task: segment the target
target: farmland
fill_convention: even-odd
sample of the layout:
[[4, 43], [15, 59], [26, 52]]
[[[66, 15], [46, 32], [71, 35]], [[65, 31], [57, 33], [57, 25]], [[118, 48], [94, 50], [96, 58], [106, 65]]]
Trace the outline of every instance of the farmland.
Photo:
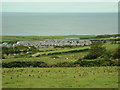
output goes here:
[[82, 52], [67, 53], [55, 55], [49, 55], [37, 57], [22, 58], [11, 58], [5, 59], [1, 62], [5, 63], [12, 62], [18, 62], [16, 61], [22, 62], [26, 62], [39, 61], [47, 63], [49, 65], [56, 64], [62, 62], [74, 62], [80, 58], [81, 58], [87, 54], [89, 52], [86, 51]]
[[[115, 66], [108, 66], [106, 67], [55, 67], [47, 68], [49, 67], [43, 68], [34, 67], [20, 68], [3, 68], [3, 80], [2, 84], [3, 88], [118, 88], [119, 81], [118, 80], [118, 73], [119, 67]], [[88, 51], [79, 51], [81, 52], [68, 53], [53, 55], [45, 55], [38, 57], [20, 58], [10, 58], [3, 60], [3, 63], [13, 62], [15, 61], [26, 62], [37, 61], [41, 61], [46, 63], [49, 65], [58, 64], [56, 63], [65, 62], [75, 62], [79, 59], [85, 57], [83, 56], [87, 55]], [[117, 46], [118, 45], [109, 45], [108, 50], [114, 50]], [[41, 49], [42, 53], [43, 53], [46, 51], [48, 53], [50, 49]], [[58, 50], [59, 52], [59, 49]], [[37, 82], [39, 83], [36, 83]]]
[[70, 68], [66, 67], [68, 68], [9, 68], [4, 68], [3, 71], [3, 88], [38, 88], [118, 88], [118, 67], [80, 67]]
[[[33, 56], [31, 57], [26, 57], [28, 58], [24, 57], [12, 58], [3, 59], [2, 63], [3, 61], [3, 63], [14, 62], [29, 62], [38, 61], [47, 63], [49, 65], [60, 63], [64, 62], [68, 62], [73, 63], [79, 59], [81, 59], [86, 55], [87, 55], [89, 51], [88, 51], [90, 47], [88, 46], [84, 46], [86, 47], [74, 48], [58, 49], [51, 49], [47, 48], [43, 49], [40, 49], [41, 52], [38, 52], [34, 54], [30, 54]], [[119, 46], [117, 44], [109, 45], [111, 44], [107, 44], [105, 45], [104, 46], [104, 47], [107, 46], [107, 50], [112, 51]], [[93, 60], [95, 59], [91, 59], [89, 60]]]
[[[107, 37], [97, 38], [95, 38], [99, 36], [93, 35], [87, 35], [83, 36], [77, 35], [70, 35], [66, 36], [3, 36], [3, 41], [12, 43], [11, 42], [11, 41], [15, 42], [20, 40], [27, 41], [25, 40], [32, 41], [37, 41], [47, 39], [52, 39], [73, 38], [79, 38], [89, 40], [99, 40], [98, 41], [102, 39], [109, 40], [102, 43], [100, 47], [99, 44], [93, 44], [95, 49], [97, 47], [93, 53], [91, 54], [90, 53], [92, 45], [84, 46], [65, 47], [43, 48], [32, 48], [32, 53], [29, 53], [25, 52], [30, 50], [27, 46], [23, 47], [17, 47], [16, 52], [14, 48], [8, 47], [8, 51], [5, 51], [5, 53], [3, 53], [4, 58], [2, 60], [3, 69], [2, 74], [2, 84], [3, 88], [118, 88], [118, 84], [120, 84], [118, 80], [119, 77], [118, 72], [119, 68], [118, 66], [120, 65], [118, 61], [116, 50], [120, 44], [115, 41], [109, 41], [116, 38], [111, 38]], [[93, 55], [95, 51], [97, 54], [100, 50], [100, 52], [102, 51], [99, 56], [90, 58], [86, 55]], [[11, 53], [11, 51], [14, 51], [14, 52]]]
[[39, 53], [32, 55], [33, 56], [48, 55], [58, 54], [67, 53], [78, 52], [88, 50], [90, 48], [87, 46], [85, 47], [78, 48], [70, 49], [65, 49], [52, 51]]

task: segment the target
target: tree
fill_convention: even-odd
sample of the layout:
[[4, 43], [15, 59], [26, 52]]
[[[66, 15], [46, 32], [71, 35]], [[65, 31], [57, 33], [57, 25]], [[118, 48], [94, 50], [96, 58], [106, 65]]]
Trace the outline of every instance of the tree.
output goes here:
[[120, 47], [117, 48], [113, 51], [112, 56], [114, 59], [120, 59]]
[[10, 54], [14, 54], [14, 51], [13, 47], [9, 47], [8, 50], [9, 55]]
[[4, 54], [8, 55], [9, 54], [8, 49], [9, 51], [8, 47], [2, 47], [2, 54]]
[[27, 46], [19, 45], [20, 46], [15, 46], [14, 49], [15, 53], [26, 52], [27, 52], [29, 48]]
[[102, 46], [102, 43], [98, 41], [95, 42], [94, 41], [90, 48], [90, 51], [88, 55], [83, 58], [87, 59], [95, 59], [101, 56], [106, 52], [106, 48]]
[[37, 48], [33, 46], [29, 46], [29, 51], [36, 52], [37, 50]]

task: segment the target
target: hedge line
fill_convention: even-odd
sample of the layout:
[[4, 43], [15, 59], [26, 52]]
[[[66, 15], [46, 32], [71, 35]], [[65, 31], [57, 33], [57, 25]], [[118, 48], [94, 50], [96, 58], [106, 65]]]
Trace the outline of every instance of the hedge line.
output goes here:
[[9, 62], [4, 62], [2, 63], [2, 67], [8, 68], [17, 67], [73, 67], [80, 66], [84, 67], [97, 66], [120, 66], [120, 61], [116, 60], [79, 60], [75, 62], [62, 62], [55, 64], [48, 65], [47, 63], [39, 61], [34, 61], [26, 62], [22, 61], [24, 62], [17, 61]]
[[38, 55], [35, 56], [38, 57], [42, 55], [53, 55], [60, 54], [69, 53], [80, 52], [89, 50], [89, 48], [85, 48], [83, 49], [79, 49], [67, 50], [63, 50], [59, 51], [61, 50], [55, 51], [53, 51], [41, 53]]
[[120, 61], [116, 60], [79, 60], [73, 63], [81, 66], [120, 66]]
[[4, 62], [2, 63], [2, 67], [8, 68], [17, 67], [43, 67], [47, 66], [47, 63], [39, 61], [26, 62], [14, 61], [12, 62]]

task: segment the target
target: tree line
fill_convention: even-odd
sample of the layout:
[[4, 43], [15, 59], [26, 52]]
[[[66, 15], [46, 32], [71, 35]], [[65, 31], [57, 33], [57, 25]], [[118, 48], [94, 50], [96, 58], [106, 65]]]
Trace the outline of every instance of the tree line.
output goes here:
[[35, 47], [33, 46], [29, 46], [17, 45], [19, 46], [9, 47], [4, 47], [3, 45], [2, 50], [2, 57], [4, 60], [5, 56], [17, 54], [24, 53], [30, 53], [37, 52], [39, 50]]

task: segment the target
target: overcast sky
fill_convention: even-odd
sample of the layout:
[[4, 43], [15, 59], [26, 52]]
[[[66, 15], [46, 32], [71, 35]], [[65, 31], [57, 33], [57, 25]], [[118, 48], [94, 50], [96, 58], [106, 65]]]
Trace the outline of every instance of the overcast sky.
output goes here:
[[2, 2], [118, 2], [120, 0], [2, 0]]
[[117, 12], [118, 10], [118, 3], [117, 1], [119, 0], [3, 0], [2, 7], [2, 11], [5, 12]]

